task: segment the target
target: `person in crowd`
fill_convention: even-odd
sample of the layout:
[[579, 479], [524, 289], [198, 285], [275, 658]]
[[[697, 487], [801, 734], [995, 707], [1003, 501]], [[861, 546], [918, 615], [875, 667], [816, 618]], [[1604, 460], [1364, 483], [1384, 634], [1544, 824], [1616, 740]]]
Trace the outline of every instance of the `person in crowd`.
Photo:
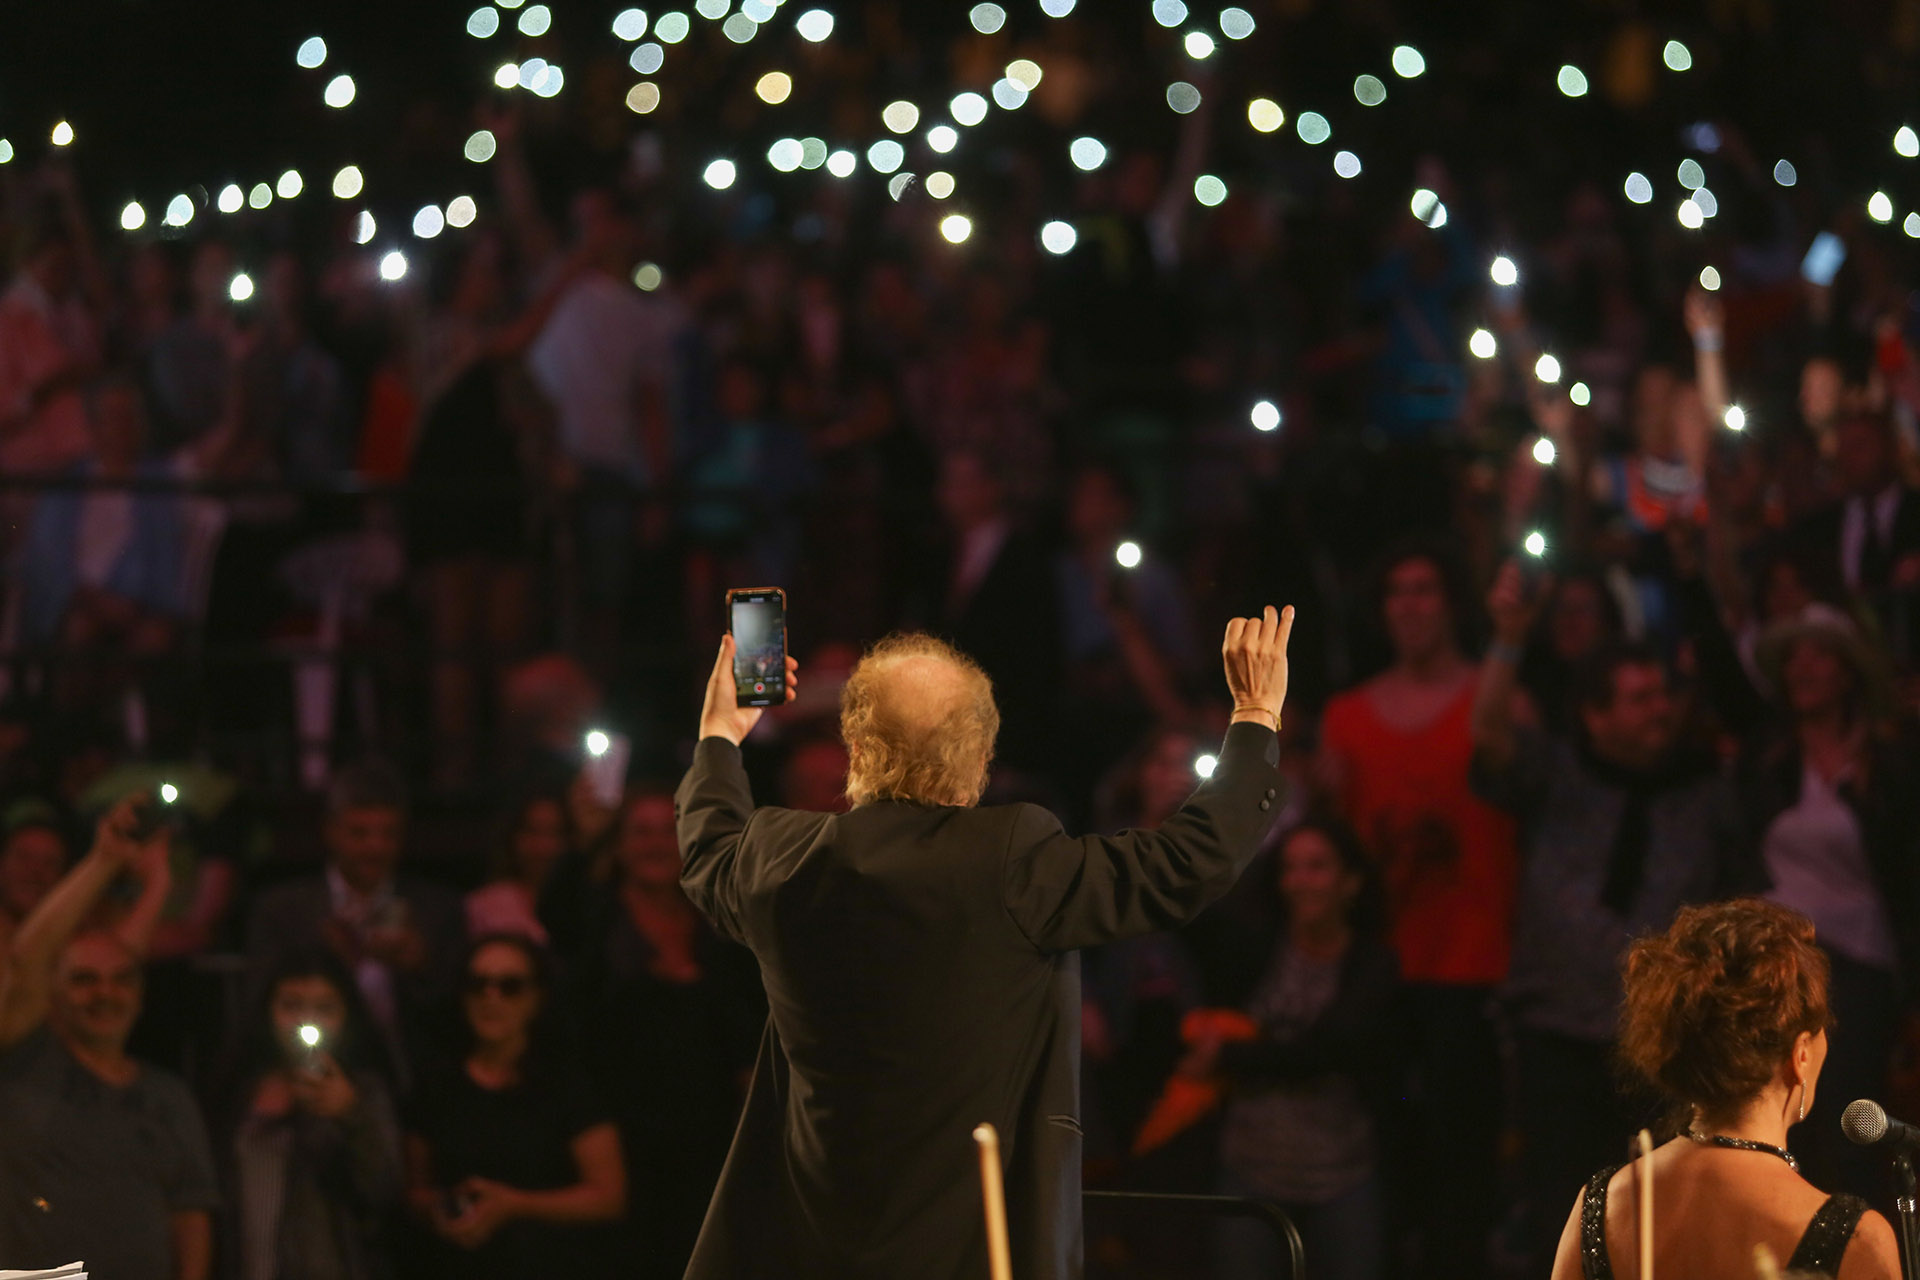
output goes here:
[[[1035, 1280], [1079, 1274], [1083, 1266], [1079, 1184], [1077, 962], [1073, 950], [1188, 922], [1236, 880], [1264, 836], [1280, 781], [1277, 734], [1287, 688], [1286, 646], [1295, 615], [1268, 607], [1261, 618], [1231, 621], [1221, 651], [1235, 711], [1215, 771], [1159, 829], [1073, 840], [1037, 805], [980, 806], [999, 720], [991, 684], [980, 667], [936, 637], [906, 634], [879, 645], [857, 666], [843, 694], [842, 729], [853, 762], [846, 816], [754, 808], [738, 747], [762, 716], [733, 697], [731, 635], [723, 639], [707, 684], [694, 762], [677, 793], [683, 887], [719, 931], [749, 943], [761, 965], [772, 1010], [740, 1125], [687, 1276], [777, 1273], [806, 1278], [922, 1270], [932, 1259], [957, 1274], [987, 1266], [967, 1132], [984, 1121], [1009, 1135], [1001, 1152], [1015, 1265]], [[791, 699], [799, 664], [788, 661]]]
[[845, 794], [849, 761], [845, 744], [828, 732], [815, 732], [802, 735], [789, 746], [780, 772], [780, 797], [784, 807], [822, 812], [845, 812], [848, 806]]
[[1635, 1074], [1674, 1107], [1674, 1136], [1629, 1166], [1610, 1165], [1596, 1172], [1576, 1198], [1560, 1239], [1552, 1280], [1610, 1280], [1617, 1274], [1637, 1274], [1639, 1177], [1651, 1178], [1656, 1206], [1651, 1228], [1653, 1271], [1708, 1280], [1743, 1280], [1754, 1273], [1756, 1245], [1795, 1275], [1893, 1280], [1901, 1274], [1893, 1233], [1886, 1220], [1853, 1195], [1828, 1195], [1804, 1178], [1786, 1148], [1790, 1129], [1805, 1119], [1817, 1094], [1828, 1053], [1827, 961], [1806, 918], [1777, 904], [1741, 899], [1683, 909], [1664, 933], [1636, 940], [1627, 958], [1620, 1030], [1622, 1058]]
[[232, 1280], [375, 1280], [390, 1274], [391, 1259], [383, 1232], [388, 1211], [399, 1203], [402, 1185], [401, 1140], [391, 1089], [381, 1070], [380, 1039], [350, 974], [331, 951], [318, 949], [283, 956], [261, 982], [263, 994], [242, 1025], [240, 1042], [217, 1097], [216, 1142], [228, 1210], [223, 1220], [222, 1274]]
[[252, 906], [247, 925], [246, 952], [256, 966], [270, 967], [279, 955], [324, 944], [350, 968], [405, 1082], [417, 1061], [428, 1029], [454, 984], [463, 930], [460, 899], [448, 889], [400, 874], [407, 818], [405, 789], [391, 769], [373, 761], [341, 770], [329, 791], [324, 834], [328, 856], [324, 869], [265, 891]]
[[98, 313], [99, 293], [90, 238], [70, 169], [48, 169], [61, 209], [60, 217], [33, 222], [25, 242], [19, 274], [0, 297], [0, 465], [10, 472], [46, 475], [59, 472], [84, 458], [89, 452], [90, 438], [82, 391], [97, 375], [104, 360], [104, 336]]
[[213, 1259], [212, 1212], [220, 1200], [202, 1117], [182, 1079], [130, 1057], [125, 1049], [142, 1004], [140, 960], [116, 934], [83, 927], [121, 874], [165, 855], [165, 834], [143, 835], [141, 808], [128, 799], [100, 819], [92, 848], [18, 927], [0, 972], [0, 1183], [0, 1258], [27, 1268], [55, 1267], [81, 1258], [99, 1280], [209, 1280]]
[[1920, 752], [1890, 712], [1884, 657], [1846, 614], [1817, 603], [1767, 629], [1758, 650], [1760, 669], [1772, 694], [1772, 714], [1754, 726], [1738, 764], [1739, 809], [1745, 821], [1749, 876], [1769, 898], [1810, 918], [1831, 971], [1830, 998], [1836, 1021], [1826, 1077], [1829, 1088], [1794, 1141], [1816, 1185], [1871, 1193], [1879, 1186], [1875, 1162], [1841, 1139], [1838, 1116], [1848, 1101], [1883, 1092], [1905, 987], [1920, 970]]
[[765, 1023], [765, 1001], [750, 953], [716, 936], [682, 891], [673, 796], [662, 788], [641, 786], [622, 805], [613, 841], [614, 876], [588, 913], [587, 952], [572, 962], [583, 1021], [594, 1030], [585, 1062], [618, 1124], [629, 1169], [628, 1251], [642, 1261], [639, 1274], [671, 1280], [683, 1275], [739, 1115], [743, 1084]]
[[1470, 783], [1471, 715], [1480, 673], [1461, 651], [1459, 630], [1465, 620], [1461, 593], [1450, 587], [1446, 557], [1420, 543], [1390, 551], [1382, 563], [1378, 603], [1393, 658], [1387, 670], [1329, 702], [1322, 719], [1320, 776], [1337, 810], [1360, 835], [1380, 867], [1387, 903], [1389, 936], [1407, 985], [1407, 1010], [1416, 1034], [1413, 1067], [1423, 1126], [1417, 1144], [1430, 1276], [1482, 1276], [1495, 1210], [1493, 1189], [1500, 1108], [1492, 998], [1507, 976], [1517, 869], [1513, 821], [1474, 795]]
[[[1230, 1091], [1221, 1139], [1222, 1191], [1279, 1202], [1301, 1227], [1311, 1276], [1365, 1280], [1385, 1274], [1388, 1253], [1380, 1123], [1383, 1100], [1390, 1096], [1399, 1038], [1397, 961], [1382, 939], [1370, 900], [1375, 870], [1355, 835], [1338, 822], [1310, 817], [1283, 835], [1267, 889], [1279, 898], [1280, 930], [1239, 940], [1233, 997], [1257, 1030], [1251, 1038], [1225, 1040], [1215, 1031], [1197, 1036], [1179, 1069], [1190, 1077], [1224, 1079]], [[1217, 1229], [1217, 1280], [1253, 1280], [1275, 1274], [1281, 1263], [1276, 1238], [1262, 1223], [1234, 1221]]]
[[545, 946], [550, 941], [538, 915], [542, 895], [556, 869], [573, 849], [573, 837], [565, 794], [555, 790], [531, 791], [510, 808], [506, 832], [487, 883], [466, 895], [465, 920], [470, 940], [491, 934], [518, 932]]
[[19, 927], [61, 879], [69, 857], [65, 830], [55, 809], [44, 801], [24, 799], [13, 802], [0, 817], [0, 952], [4, 949]]
[[1788, 535], [1811, 563], [1830, 573], [1835, 571], [1850, 593], [1873, 607], [1900, 657], [1911, 660], [1920, 641], [1920, 617], [1912, 616], [1912, 603], [1920, 589], [1920, 495], [1901, 479], [1896, 428], [1885, 412], [1855, 412], [1842, 416], [1834, 430], [1834, 462], [1842, 494], [1837, 502], [1807, 517]]
[[1503, 993], [1512, 1024], [1524, 1159], [1527, 1224], [1518, 1243], [1539, 1269], [1551, 1255], [1559, 1208], [1597, 1164], [1616, 1155], [1640, 1124], [1634, 1101], [1620, 1095], [1613, 1070], [1621, 959], [1632, 937], [1664, 929], [1683, 905], [1713, 899], [1735, 886], [1735, 819], [1731, 790], [1711, 759], [1694, 758], [1684, 749], [1669, 670], [1656, 650], [1626, 641], [1606, 645], [1584, 660], [1570, 700], [1580, 723], [1577, 734], [1549, 734], [1520, 722], [1515, 714], [1516, 661], [1548, 591], [1508, 562], [1488, 598], [1495, 638], [1485, 661], [1473, 715], [1474, 784], [1482, 796], [1514, 814], [1521, 827], [1521, 877], [1511, 971]]
[[461, 1048], [456, 1058], [423, 1078], [406, 1121], [407, 1204], [427, 1235], [409, 1273], [425, 1280], [518, 1280], [533, 1276], [595, 1277], [608, 1274], [605, 1225], [620, 1218], [627, 1200], [627, 1177], [617, 1127], [578, 1068], [552, 1017], [554, 995], [546, 952], [520, 934], [504, 934], [481, 939], [470, 948], [461, 972]]
[[1527, 639], [1520, 663], [1520, 681], [1544, 728], [1569, 737], [1578, 730], [1578, 718], [1573, 691], [1580, 670], [1593, 654], [1623, 637], [1623, 627], [1619, 607], [1603, 574], [1588, 568], [1576, 568], [1568, 572], [1556, 573], [1548, 586], [1537, 624]]

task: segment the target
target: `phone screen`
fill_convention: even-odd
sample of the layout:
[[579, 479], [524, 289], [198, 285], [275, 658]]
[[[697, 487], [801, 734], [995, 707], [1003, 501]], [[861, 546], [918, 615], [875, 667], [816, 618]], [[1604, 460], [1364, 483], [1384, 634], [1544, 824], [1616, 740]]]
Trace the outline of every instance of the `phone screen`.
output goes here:
[[776, 588], [739, 589], [729, 592], [730, 629], [735, 641], [734, 673], [738, 706], [764, 706], [782, 705], [786, 700], [786, 632], [784, 592]]
[[1846, 258], [1846, 249], [1840, 238], [1831, 231], [1822, 231], [1815, 238], [1802, 261], [1801, 270], [1804, 279], [1817, 286], [1829, 287]]

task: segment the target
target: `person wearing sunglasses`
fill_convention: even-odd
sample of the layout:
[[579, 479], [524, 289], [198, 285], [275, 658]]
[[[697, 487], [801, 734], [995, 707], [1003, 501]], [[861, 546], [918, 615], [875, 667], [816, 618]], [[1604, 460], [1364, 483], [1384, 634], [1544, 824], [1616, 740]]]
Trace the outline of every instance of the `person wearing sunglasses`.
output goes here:
[[478, 1280], [603, 1274], [608, 1236], [604, 1225], [622, 1217], [626, 1198], [626, 1176], [617, 1129], [583, 1077], [570, 1067], [549, 1017], [551, 988], [547, 956], [535, 943], [516, 933], [480, 938], [467, 953], [460, 993], [464, 1050], [453, 1062], [423, 1078], [407, 1123], [408, 1203], [427, 1230], [407, 1275]]

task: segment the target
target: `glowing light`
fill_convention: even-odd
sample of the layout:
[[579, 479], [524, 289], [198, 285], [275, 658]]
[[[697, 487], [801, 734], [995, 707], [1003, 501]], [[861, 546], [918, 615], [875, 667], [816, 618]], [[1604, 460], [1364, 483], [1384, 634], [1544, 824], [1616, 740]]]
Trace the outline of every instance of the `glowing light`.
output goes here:
[[557, 64], [548, 64], [539, 71], [530, 87], [531, 91], [542, 98], [553, 98], [564, 88], [564, 73]]
[[408, 262], [404, 254], [397, 250], [393, 250], [384, 255], [379, 261], [379, 273], [382, 279], [391, 282], [401, 280], [408, 272]]
[[1651, 181], [1643, 174], [1634, 171], [1628, 175], [1623, 188], [1626, 198], [1634, 204], [1646, 204], [1652, 200], [1654, 193]]
[[851, 175], [857, 166], [858, 157], [852, 150], [840, 149], [832, 152], [825, 161], [825, 166], [830, 175], [837, 178], [845, 178]]
[[637, 72], [643, 75], [650, 75], [659, 71], [665, 60], [663, 46], [651, 41], [637, 45], [629, 60], [629, 65]]
[[951, 152], [957, 145], [960, 137], [959, 132], [950, 125], [940, 124], [928, 130], [926, 136], [927, 144], [933, 151], [943, 154]]
[[1663, 62], [1671, 71], [1682, 72], [1689, 70], [1693, 65], [1693, 57], [1687, 46], [1678, 40], [1669, 40], [1665, 45], [1663, 51]]
[[162, 783], [159, 789], [159, 796], [163, 804], [174, 804], [178, 799], [180, 794], [178, 789], [173, 783]]
[[450, 201], [446, 207], [445, 219], [449, 226], [456, 228], [464, 228], [472, 224], [477, 217], [477, 203], [471, 196], [461, 195]]
[[1470, 336], [1468, 344], [1471, 354], [1480, 359], [1492, 359], [1497, 353], [1498, 348], [1495, 336], [1489, 331], [1483, 328], [1476, 328]]
[[441, 209], [436, 205], [427, 205], [417, 211], [412, 221], [412, 231], [415, 236], [422, 239], [431, 239], [440, 235], [445, 229], [446, 219]]
[[936, 199], [947, 199], [956, 191], [956, 181], [952, 174], [942, 171], [937, 171], [928, 175], [924, 183], [924, 187], [928, 195]]
[[1193, 31], [1186, 34], [1183, 41], [1185, 50], [1189, 57], [1200, 60], [1210, 57], [1215, 50], [1215, 42], [1209, 34], [1203, 31]]
[[801, 140], [802, 153], [801, 168], [808, 170], [818, 169], [826, 162], [829, 152], [828, 147], [824, 140], [816, 137], [809, 137]]
[[997, 3], [980, 3], [972, 7], [969, 14], [970, 21], [975, 30], [983, 34], [994, 34], [1004, 26], [1006, 19], [1006, 11]]
[[1181, 0], [1153, 0], [1151, 11], [1154, 18], [1161, 26], [1169, 28], [1174, 27], [1185, 21], [1188, 15], [1187, 5]]
[[1681, 225], [1690, 230], [1698, 230], [1704, 224], [1704, 215], [1697, 203], [1690, 198], [1681, 202], [1676, 211], [1676, 216]]
[[146, 221], [146, 213], [142, 205], [137, 202], [128, 202], [121, 212], [120, 219], [120, 226], [127, 231], [134, 231], [143, 227]]
[[522, 34], [532, 37], [538, 37], [546, 34], [551, 26], [551, 11], [545, 4], [534, 4], [521, 11], [516, 24], [518, 29]]
[[1894, 208], [1891, 198], [1883, 191], [1875, 191], [1866, 204], [1868, 215], [1875, 221], [1883, 224], [1889, 222], [1894, 215]]
[[1587, 407], [1591, 402], [1591, 390], [1585, 382], [1574, 382], [1569, 389], [1569, 399], [1576, 407]]
[[354, 238], [356, 243], [364, 245], [370, 242], [376, 232], [376, 221], [370, 212], [363, 210], [358, 215], [356, 219]]
[[312, 36], [303, 41], [297, 48], [295, 58], [297, 66], [307, 69], [319, 68], [326, 60], [328, 51], [324, 39], [318, 36]]
[[273, 196], [272, 188], [262, 181], [253, 185], [248, 194], [248, 203], [250, 207], [257, 210], [267, 208], [271, 203]]
[[1722, 282], [1720, 274], [1715, 266], [1708, 265], [1702, 269], [1698, 278], [1700, 286], [1709, 292], [1718, 291], [1721, 287]]
[[256, 289], [253, 281], [247, 273], [242, 272], [234, 274], [229, 283], [228, 293], [231, 300], [237, 302], [245, 302], [252, 298]]
[[625, 101], [629, 110], [637, 114], [647, 114], [653, 112], [660, 104], [661, 94], [657, 85], [652, 82], [643, 82], [633, 86], [626, 95]]
[[764, 24], [772, 20], [783, 0], [743, 0], [741, 14], [757, 24]]
[[1387, 97], [1385, 84], [1377, 77], [1370, 74], [1364, 74], [1354, 79], [1353, 92], [1356, 100], [1362, 105], [1371, 107], [1383, 104]]
[[955, 121], [961, 125], [970, 127], [978, 124], [985, 119], [989, 109], [987, 101], [982, 95], [972, 92], [968, 92], [955, 96], [949, 105], [949, 110]]
[[1516, 264], [1507, 255], [1499, 255], [1490, 263], [1489, 274], [1493, 284], [1503, 287], [1512, 287], [1518, 283], [1518, 270]]
[[1203, 205], [1210, 207], [1217, 206], [1226, 199], [1228, 192], [1227, 187], [1223, 180], [1214, 175], [1202, 175], [1195, 180], [1193, 189], [1196, 200]]
[[1415, 218], [1430, 227], [1441, 225], [1434, 221], [1437, 211], [1444, 208], [1437, 193], [1423, 188], [1415, 191], [1409, 202], [1409, 208]]
[[902, 100], [889, 103], [881, 113], [883, 122], [892, 132], [902, 134], [909, 132], [917, 125], [920, 113], [916, 105], [907, 101]]
[[1782, 159], [1777, 162], [1772, 171], [1774, 179], [1779, 186], [1786, 187], [1794, 187], [1797, 182], [1797, 172], [1792, 164], [1786, 159]]
[[730, 0], [697, 0], [694, 6], [696, 13], [709, 20], [716, 20], [726, 15], [730, 7]]
[[1301, 114], [1296, 120], [1296, 131], [1301, 140], [1311, 145], [1318, 145], [1327, 141], [1331, 135], [1331, 127], [1325, 117], [1316, 112], [1309, 111]]
[[1893, 147], [1897, 154], [1907, 158], [1920, 157], [1920, 137], [1911, 126], [1902, 125], [1893, 138]]
[[1690, 191], [1696, 190], [1704, 186], [1706, 180], [1703, 167], [1694, 159], [1686, 158], [1680, 164], [1677, 171], [1678, 180], [1683, 187]]
[[238, 184], [228, 184], [219, 192], [216, 202], [217, 210], [224, 214], [231, 214], [239, 211], [245, 201], [244, 194]]
[[14, 157], [14, 149], [10, 141], [4, 138], [0, 138], [0, 164], [10, 163]]
[[1556, 449], [1551, 439], [1543, 436], [1536, 440], [1532, 449], [1532, 456], [1536, 463], [1542, 466], [1550, 466], [1554, 463], [1556, 456]]
[[730, 159], [720, 158], [710, 162], [703, 171], [703, 180], [710, 187], [716, 190], [723, 190], [732, 186], [738, 173], [734, 164]]
[[1551, 353], [1542, 353], [1537, 360], [1534, 369], [1535, 376], [1541, 383], [1554, 384], [1560, 380], [1562, 373], [1560, 362]]
[[489, 4], [474, 10], [469, 16], [466, 23], [466, 30], [473, 37], [482, 39], [489, 38], [498, 32], [500, 25], [500, 16], [498, 11]]
[[889, 139], [884, 139], [873, 144], [865, 154], [869, 166], [878, 172], [890, 174], [899, 168], [905, 158], [904, 148], [899, 143]]
[[799, 168], [804, 157], [804, 148], [799, 140], [791, 138], [783, 138], [772, 144], [767, 153], [768, 163], [776, 170], [782, 172], [791, 172]]
[[1043, 77], [1043, 71], [1039, 64], [1029, 59], [1016, 59], [1005, 67], [1005, 77], [1030, 92], [1037, 88]]
[[351, 104], [355, 97], [356, 91], [355, 84], [351, 76], [342, 74], [336, 77], [328, 83], [323, 93], [323, 100], [328, 107], [341, 109]]
[[1523, 543], [1524, 549], [1528, 555], [1537, 558], [1543, 557], [1547, 549], [1547, 540], [1539, 530], [1528, 532]]
[[677, 44], [686, 38], [691, 32], [691, 19], [683, 12], [674, 11], [663, 15], [654, 23], [654, 33], [657, 39], [666, 44]]
[[69, 121], [61, 120], [54, 125], [50, 133], [50, 141], [54, 147], [68, 147], [75, 141], [75, 132]]
[[1098, 140], [1091, 137], [1081, 137], [1074, 140], [1069, 146], [1069, 155], [1072, 162], [1076, 167], [1084, 171], [1090, 171], [1098, 168], [1106, 161], [1108, 154], [1106, 146]]
[[1272, 400], [1263, 400], [1255, 402], [1250, 411], [1250, 423], [1254, 429], [1263, 433], [1268, 433], [1278, 429], [1282, 421], [1282, 415], [1278, 406]]
[[492, 79], [497, 88], [510, 89], [516, 87], [518, 83], [519, 73], [518, 65], [514, 63], [504, 63], [497, 68]]
[[194, 201], [184, 193], [175, 196], [170, 200], [163, 221], [165, 225], [179, 227], [187, 226], [194, 217], [196, 210]]
[[1247, 114], [1249, 122], [1254, 129], [1263, 133], [1271, 133], [1279, 129], [1285, 122], [1285, 113], [1279, 105], [1271, 99], [1257, 98], [1249, 102]]
[[332, 180], [330, 189], [336, 198], [351, 199], [359, 195], [364, 188], [364, 176], [357, 166], [349, 165], [338, 170]]
[[645, 33], [648, 21], [646, 12], [637, 8], [629, 8], [617, 14], [612, 23], [613, 34], [618, 38], [625, 41], [638, 41]]
[[1078, 237], [1076, 229], [1068, 222], [1053, 219], [1042, 226], [1039, 237], [1042, 247], [1048, 252], [1057, 256], [1070, 252], [1076, 246]]
[[752, 40], [759, 30], [759, 23], [744, 11], [728, 17], [722, 26], [722, 32], [731, 41], [737, 44], [744, 44]]
[[1911, 238], [1920, 238], [1920, 213], [1909, 213], [1902, 222], [1902, 231]]
[[792, 89], [792, 78], [786, 72], [772, 71], [763, 75], [757, 82], [755, 88], [756, 95], [764, 102], [775, 105], [785, 102], [790, 97]]
[[890, 179], [887, 185], [887, 190], [890, 198], [897, 202], [901, 199], [917, 180], [916, 175], [908, 172], [901, 172]]
[[1050, 17], [1059, 18], [1069, 15], [1076, 6], [1076, 0], [1041, 0], [1040, 6], [1043, 13]]
[[1341, 150], [1334, 156], [1333, 167], [1336, 175], [1344, 179], [1351, 179], [1358, 176], [1362, 171], [1362, 165], [1359, 157], [1353, 151]]
[[1251, 36], [1256, 28], [1254, 16], [1247, 10], [1239, 7], [1228, 7], [1220, 13], [1219, 24], [1223, 35], [1232, 40], [1242, 40]]
[[1006, 78], [1002, 78], [993, 84], [991, 91], [994, 102], [1004, 109], [1011, 110], [1017, 109], [1025, 103], [1029, 95], [1029, 91], [1016, 81]]
[[796, 29], [803, 39], [813, 43], [823, 42], [831, 36], [835, 22], [834, 14], [824, 9], [814, 9], [802, 13], [796, 21]]
[[1740, 406], [1736, 404], [1728, 406], [1724, 414], [1724, 421], [1727, 428], [1735, 432], [1744, 431], [1746, 424], [1746, 415], [1744, 409]]
[[1416, 48], [1406, 45], [1399, 45], [1392, 51], [1391, 64], [1395, 73], [1403, 78], [1416, 78], [1425, 72], [1426, 66], [1425, 58]]
[[940, 235], [950, 243], [957, 245], [967, 240], [972, 232], [972, 223], [969, 218], [958, 214], [952, 214], [943, 218], [939, 225]]
[[1569, 64], [1561, 65], [1557, 74], [1556, 83], [1561, 93], [1570, 98], [1577, 98], [1585, 95], [1589, 89], [1588, 79], [1580, 69]]
[[1144, 557], [1142, 551], [1137, 543], [1130, 541], [1123, 541], [1115, 548], [1115, 561], [1121, 568], [1130, 569], [1138, 567]]
[[664, 276], [662, 269], [654, 262], [642, 262], [635, 270], [633, 278], [635, 286], [645, 292], [651, 292], [657, 290], [663, 282]]
[[298, 171], [290, 169], [284, 172], [279, 178], [276, 185], [276, 194], [282, 199], [292, 199], [298, 197], [304, 191], [304, 181]]
[[1718, 211], [1717, 197], [1706, 187], [1701, 187], [1693, 193], [1692, 198], [1695, 204], [1700, 208], [1703, 218], [1710, 218], [1716, 216]]
[[1177, 81], [1167, 87], [1166, 96], [1167, 105], [1175, 112], [1181, 114], [1189, 114], [1201, 104], [1201, 94], [1198, 88], [1189, 82]]
[[1193, 765], [1194, 773], [1199, 777], [1203, 779], [1211, 778], [1217, 769], [1218, 761], [1216, 756], [1203, 753], [1195, 758]]
[[298, 1035], [301, 1042], [310, 1049], [317, 1048], [321, 1042], [322, 1036], [320, 1028], [312, 1024], [304, 1024], [298, 1028]]

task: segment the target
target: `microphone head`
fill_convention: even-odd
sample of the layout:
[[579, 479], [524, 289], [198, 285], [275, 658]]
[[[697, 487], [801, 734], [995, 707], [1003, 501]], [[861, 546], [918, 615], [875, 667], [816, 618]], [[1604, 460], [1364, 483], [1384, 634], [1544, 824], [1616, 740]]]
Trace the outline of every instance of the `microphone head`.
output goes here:
[[1883, 1107], [1872, 1099], [1859, 1099], [1848, 1105], [1844, 1110], [1841, 1121], [1841, 1127], [1846, 1137], [1853, 1142], [1862, 1146], [1876, 1144], [1884, 1138], [1889, 1128], [1889, 1119]]

